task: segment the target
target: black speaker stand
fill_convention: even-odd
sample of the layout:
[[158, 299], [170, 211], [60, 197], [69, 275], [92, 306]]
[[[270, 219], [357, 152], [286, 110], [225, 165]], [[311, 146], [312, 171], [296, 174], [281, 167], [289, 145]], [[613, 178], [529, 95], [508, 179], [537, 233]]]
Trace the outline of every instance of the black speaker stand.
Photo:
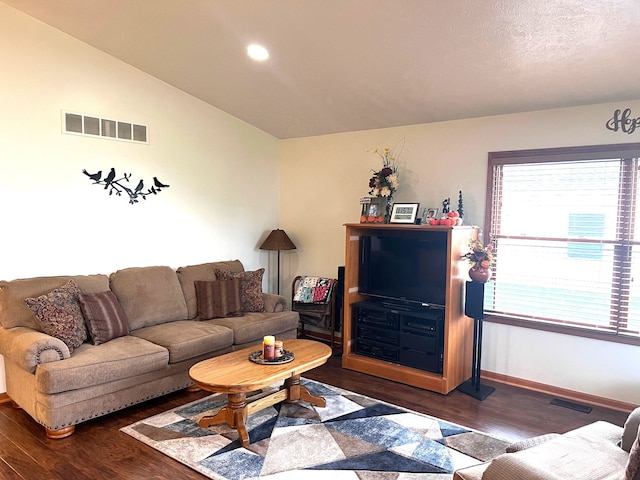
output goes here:
[[[475, 311], [474, 318], [473, 353], [472, 374], [471, 379], [458, 386], [457, 390], [481, 401], [485, 400], [489, 395], [495, 391], [494, 387], [481, 384], [481, 367], [482, 345], [482, 335], [484, 314], [480, 313], [483, 309], [473, 308], [468, 303], [465, 307], [465, 313]], [[480, 298], [483, 303], [484, 296], [484, 284], [474, 285], [478, 282], [467, 282], [467, 294], [464, 302], [470, 302], [470, 297], [474, 297], [476, 303]], [[469, 295], [474, 287], [475, 287], [474, 295]]]

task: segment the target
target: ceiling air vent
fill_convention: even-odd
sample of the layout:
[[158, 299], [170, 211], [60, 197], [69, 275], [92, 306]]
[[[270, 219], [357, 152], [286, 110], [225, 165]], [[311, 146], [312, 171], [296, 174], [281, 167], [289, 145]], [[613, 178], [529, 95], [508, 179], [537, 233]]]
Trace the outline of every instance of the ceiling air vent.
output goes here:
[[101, 118], [94, 116], [68, 112], [63, 112], [63, 132], [66, 133], [105, 138], [117, 140], [128, 141], [143, 143], [149, 143], [148, 138], [148, 126], [129, 122]]

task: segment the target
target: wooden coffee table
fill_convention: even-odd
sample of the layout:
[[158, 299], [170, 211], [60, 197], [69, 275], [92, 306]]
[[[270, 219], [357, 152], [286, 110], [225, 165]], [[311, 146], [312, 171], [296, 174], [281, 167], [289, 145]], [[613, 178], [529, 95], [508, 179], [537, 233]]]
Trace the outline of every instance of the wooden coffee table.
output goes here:
[[[314, 405], [325, 407], [327, 403], [323, 397], [311, 394], [308, 389], [300, 384], [300, 374], [326, 363], [332, 352], [328, 346], [319, 342], [299, 339], [284, 340], [284, 349], [293, 352], [295, 358], [290, 363], [262, 365], [248, 359], [250, 353], [262, 349], [262, 344], [226, 354], [200, 362], [191, 367], [188, 373], [197, 386], [207, 391], [228, 394], [227, 404], [217, 414], [203, 417], [199, 422], [200, 427], [206, 428], [212, 425], [227, 424], [238, 431], [242, 445], [246, 447], [250, 444], [246, 424], [248, 415], [283, 401], [290, 403], [304, 400]], [[245, 395], [283, 380], [285, 384], [276, 392], [248, 403]]]

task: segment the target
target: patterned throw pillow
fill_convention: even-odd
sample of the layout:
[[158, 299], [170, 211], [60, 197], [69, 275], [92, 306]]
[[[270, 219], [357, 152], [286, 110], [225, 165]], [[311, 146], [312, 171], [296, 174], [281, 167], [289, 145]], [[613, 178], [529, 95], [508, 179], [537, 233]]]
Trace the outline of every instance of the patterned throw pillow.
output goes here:
[[238, 278], [228, 280], [204, 281], [194, 281], [195, 285], [198, 311], [198, 318], [203, 320], [223, 317], [242, 316], [241, 297], [241, 280]]
[[629, 458], [626, 469], [626, 473], [625, 480], [640, 480], [640, 431], [639, 429], [638, 434], [632, 446], [630, 451]]
[[263, 312], [265, 308], [262, 289], [262, 279], [265, 269], [261, 268], [255, 271], [233, 272], [216, 269], [216, 277], [220, 280], [227, 280], [235, 278], [239, 278], [241, 281], [240, 294], [241, 292], [241, 307], [243, 312]]
[[108, 291], [100, 293], [79, 295], [79, 302], [86, 321], [90, 336], [94, 345], [99, 345], [115, 338], [128, 335], [129, 331], [127, 319], [123, 310], [115, 295], [112, 291]]
[[81, 293], [79, 288], [73, 280], [69, 280], [66, 284], [53, 290], [47, 294], [34, 298], [26, 298], [25, 302], [32, 311], [40, 324], [43, 332], [61, 340], [68, 346], [70, 353], [87, 339], [87, 331], [78, 298]]

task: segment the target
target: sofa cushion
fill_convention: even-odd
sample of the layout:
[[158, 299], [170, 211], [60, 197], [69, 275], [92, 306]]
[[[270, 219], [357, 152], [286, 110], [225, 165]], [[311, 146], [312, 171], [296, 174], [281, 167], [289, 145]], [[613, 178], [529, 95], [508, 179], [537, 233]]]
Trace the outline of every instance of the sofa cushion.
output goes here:
[[40, 326], [29, 307], [25, 304], [24, 299], [28, 297], [37, 297], [63, 285], [70, 279], [74, 280], [83, 293], [95, 293], [107, 290], [109, 286], [109, 281], [107, 275], [88, 275], [84, 276], [72, 276], [38, 277], [26, 279], [20, 279], [9, 281], [0, 281], [0, 322], [4, 328], [12, 328], [18, 326], [22, 326], [41, 331]]
[[33, 298], [26, 298], [25, 302], [32, 311], [40, 323], [42, 331], [63, 341], [67, 346], [70, 353], [84, 342], [87, 338], [87, 331], [78, 298], [81, 293], [77, 285], [73, 280], [69, 280], [66, 284], [46, 294]]
[[205, 354], [230, 347], [233, 343], [233, 331], [220, 325], [210, 324], [206, 321], [182, 320], [144, 328], [135, 331], [130, 334], [166, 348], [169, 352], [169, 363], [176, 363]]
[[640, 430], [630, 450], [628, 462], [626, 468], [626, 475], [625, 480], [640, 480]]
[[238, 260], [215, 262], [179, 267], [176, 272], [186, 301], [188, 312], [188, 319], [194, 319], [197, 315], [197, 297], [194, 282], [198, 280], [203, 281], [209, 281], [216, 280], [216, 269], [238, 272], [245, 271], [242, 263]]
[[91, 294], [79, 294], [79, 301], [87, 326], [91, 340], [94, 345], [99, 345], [115, 338], [127, 335], [129, 331], [126, 317], [114, 293], [110, 291]]
[[100, 345], [94, 345], [86, 343], [79, 347], [70, 358], [60, 361], [41, 364], [36, 369], [36, 382], [37, 390], [43, 393], [52, 394], [89, 387], [143, 374], [167, 367], [169, 356], [167, 349], [134, 336], [129, 335], [121, 337]]
[[197, 297], [198, 313], [197, 317], [200, 319], [209, 319], [221, 317], [238, 316], [242, 315], [240, 295], [240, 279], [232, 279], [230, 280], [196, 281], [195, 285]]
[[257, 342], [262, 342], [264, 335], [275, 335], [276, 337], [281, 333], [296, 329], [299, 321], [299, 316], [297, 312], [289, 311], [268, 314], [255, 312], [251, 313], [245, 313], [242, 317], [226, 318], [219, 318], [202, 322], [203, 323], [210, 323], [224, 326], [233, 330], [233, 337], [235, 345]]
[[110, 287], [117, 297], [128, 320], [130, 331], [144, 327], [187, 318], [187, 309], [183, 293], [175, 271], [167, 266], [154, 266], [150, 267], [134, 267], [116, 271], [110, 275]]
[[216, 275], [218, 279], [223, 280], [238, 278], [241, 280], [241, 303], [243, 312], [263, 312], [265, 308], [262, 289], [262, 279], [265, 269], [261, 268], [255, 271], [234, 272], [216, 269]]

